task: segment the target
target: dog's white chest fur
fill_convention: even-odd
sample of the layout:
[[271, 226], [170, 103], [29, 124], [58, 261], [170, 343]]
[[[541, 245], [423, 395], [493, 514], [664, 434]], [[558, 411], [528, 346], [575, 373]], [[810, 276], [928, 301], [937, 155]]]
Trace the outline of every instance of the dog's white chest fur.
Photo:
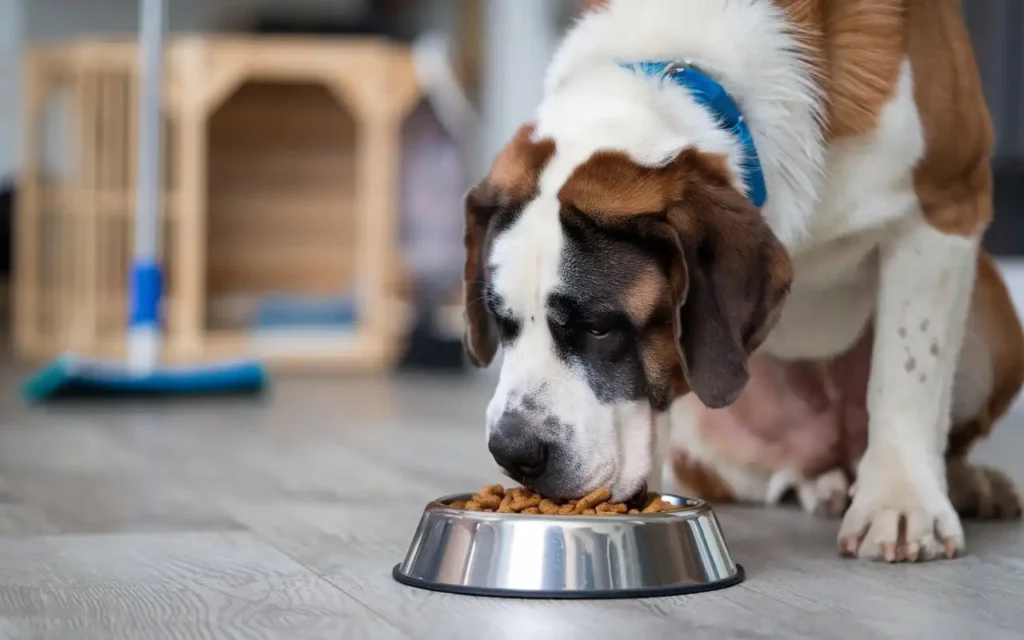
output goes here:
[[824, 358], [846, 350], [859, 337], [875, 308], [878, 272], [875, 251], [880, 241], [896, 221], [918, 214], [918, 204], [913, 185], [913, 170], [924, 152], [924, 138], [913, 94], [912, 78], [909, 63], [904, 62], [897, 91], [883, 110], [880, 127], [869, 135], [837, 141], [828, 151], [825, 188], [809, 225], [807, 238], [789, 247], [793, 257], [795, 276], [791, 294], [781, 317], [761, 349], [782, 358]]

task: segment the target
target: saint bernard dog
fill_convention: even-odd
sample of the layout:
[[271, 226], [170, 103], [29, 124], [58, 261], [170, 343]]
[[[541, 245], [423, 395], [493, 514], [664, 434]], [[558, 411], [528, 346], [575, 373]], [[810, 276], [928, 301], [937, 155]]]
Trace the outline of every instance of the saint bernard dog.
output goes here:
[[1024, 379], [1024, 332], [996, 266], [979, 244], [992, 216], [992, 128], [967, 31], [957, 0], [609, 0], [583, 12], [553, 55], [538, 111], [495, 158], [488, 174], [465, 195], [466, 350], [475, 365], [488, 366], [502, 347], [499, 381], [485, 417], [490, 454], [511, 477], [553, 497], [578, 497], [604, 485], [620, 500], [663, 486], [716, 501], [774, 503], [790, 497], [809, 511], [842, 519], [837, 538], [840, 554], [893, 562], [953, 557], [965, 549], [961, 517], [1014, 518], [1022, 511], [1014, 485], [1001, 471], [967, 462], [969, 449], [1010, 406]]

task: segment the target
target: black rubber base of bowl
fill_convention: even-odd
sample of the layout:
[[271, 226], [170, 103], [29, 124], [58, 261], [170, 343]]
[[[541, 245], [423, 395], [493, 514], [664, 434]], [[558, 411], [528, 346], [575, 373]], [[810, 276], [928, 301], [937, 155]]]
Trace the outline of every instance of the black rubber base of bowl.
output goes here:
[[711, 591], [733, 586], [742, 582], [745, 578], [745, 570], [741, 565], [737, 565], [737, 571], [734, 576], [710, 583], [697, 585], [687, 585], [642, 589], [602, 590], [590, 591], [534, 591], [479, 588], [435, 583], [404, 575], [400, 570], [400, 564], [396, 564], [391, 574], [396, 581], [409, 586], [432, 591], [462, 595], [503, 598], [581, 600], [594, 599], [631, 599], [688, 595]]

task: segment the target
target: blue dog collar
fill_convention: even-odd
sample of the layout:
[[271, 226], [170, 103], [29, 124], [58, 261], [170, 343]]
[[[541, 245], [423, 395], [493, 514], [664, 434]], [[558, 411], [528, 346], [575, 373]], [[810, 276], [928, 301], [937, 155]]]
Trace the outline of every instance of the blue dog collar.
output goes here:
[[720, 126], [734, 136], [744, 148], [744, 158], [742, 164], [745, 182], [749, 198], [755, 206], [762, 207], [767, 197], [765, 178], [753, 138], [744, 118], [737, 105], [722, 85], [691, 63], [652, 61], [637, 62], [620, 63], [623, 68], [636, 72], [640, 72], [649, 77], [669, 78], [677, 85], [689, 91], [697, 102], [709, 111], [718, 121]]

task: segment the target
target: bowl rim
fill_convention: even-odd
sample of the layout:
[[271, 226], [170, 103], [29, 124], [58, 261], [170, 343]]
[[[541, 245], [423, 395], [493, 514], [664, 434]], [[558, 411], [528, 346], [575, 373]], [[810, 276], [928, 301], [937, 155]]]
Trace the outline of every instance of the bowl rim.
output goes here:
[[555, 520], [573, 522], [597, 521], [602, 522], [619, 522], [630, 519], [649, 521], [653, 519], [687, 519], [703, 513], [714, 512], [711, 504], [705, 500], [677, 494], [661, 492], [651, 492], [663, 497], [671, 497], [687, 503], [685, 507], [676, 511], [641, 514], [583, 515], [501, 513], [481, 511], [472, 511], [452, 507], [445, 503], [458, 499], [467, 499], [474, 494], [464, 492], [437, 497], [426, 505], [425, 511], [442, 512], [483, 519], [501, 519], [514, 518], [529, 521], [548, 521]]
[[[714, 591], [737, 585], [745, 581], [746, 573], [744, 566], [733, 562], [735, 569], [732, 575], [704, 583], [691, 583], [676, 585], [619, 589], [571, 590], [541, 590], [513, 589], [493, 587], [479, 587], [438, 582], [408, 575], [402, 571], [402, 563], [397, 563], [392, 570], [393, 579], [406, 586], [435, 592], [469, 596], [529, 600], [602, 600], [658, 598], [691, 595]], [[522, 515], [520, 514], [500, 514], [504, 515]]]

